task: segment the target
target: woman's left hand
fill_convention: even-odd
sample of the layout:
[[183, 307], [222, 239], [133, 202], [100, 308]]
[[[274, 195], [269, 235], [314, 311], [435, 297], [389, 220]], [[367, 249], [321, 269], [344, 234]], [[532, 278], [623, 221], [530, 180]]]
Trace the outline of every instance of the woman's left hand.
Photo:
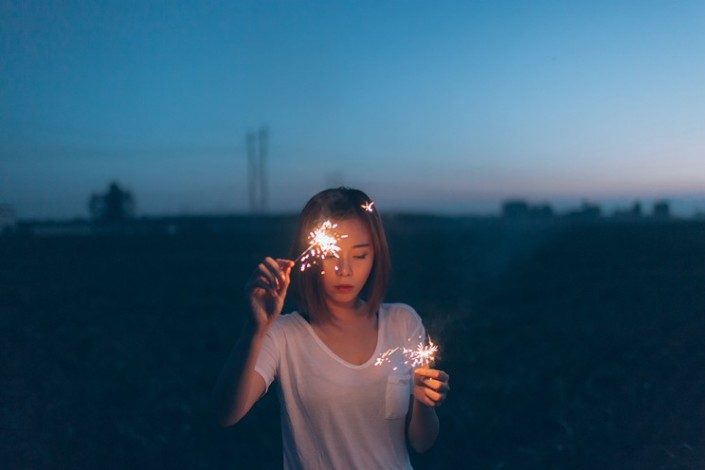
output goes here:
[[450, 388], [448, 383], [450, 378], [447, 373], [441, 370], [425, 368], [414, 369], [414, 378], [413, 395], [416, 400], [429, 407], [439, 407], [445, 399]]

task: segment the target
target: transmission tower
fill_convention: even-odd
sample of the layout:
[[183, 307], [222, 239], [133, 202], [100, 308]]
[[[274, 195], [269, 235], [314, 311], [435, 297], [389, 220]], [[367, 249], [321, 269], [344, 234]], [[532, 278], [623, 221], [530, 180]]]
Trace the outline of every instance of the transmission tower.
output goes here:
[[260, 212], [267, 212], [268, 208], [268, 186], [266, 164], [268, 145], [268, 136], [269, 132], [266, 127], [261, 127], [259, 131], [259, 171], [260, 181], [259, 179], [260, 187]]
[[258, 171], [256, 147], [257, 142], [256, 141], [257, 135], [253, 132], [248, 132], [246, 136], [248, 163], [248, 199], [250, 212], [257, 212]]

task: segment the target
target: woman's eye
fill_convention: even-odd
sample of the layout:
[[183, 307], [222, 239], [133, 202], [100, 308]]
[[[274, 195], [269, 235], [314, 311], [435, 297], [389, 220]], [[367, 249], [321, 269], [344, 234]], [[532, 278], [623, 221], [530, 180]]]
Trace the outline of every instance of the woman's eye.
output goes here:
[[355, 255], [354, 258], [359, 259], [366, 259], [368, 255], [367, 254], [366, 252], [365, 254], [363, 254]]

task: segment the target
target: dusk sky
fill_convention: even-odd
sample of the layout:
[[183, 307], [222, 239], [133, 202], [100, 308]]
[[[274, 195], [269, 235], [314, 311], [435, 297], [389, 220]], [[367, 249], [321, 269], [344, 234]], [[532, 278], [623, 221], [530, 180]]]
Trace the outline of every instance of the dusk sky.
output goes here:
[[115, 180], [134, 194], [138, 215], [247, 212], [246, 133], [266, 124], [270, 131], [268, 170], [271, 212], [297, 212], [312, 194], [326, 186], [345, 184], [371, 193], [380, 209], [458, 214], [498, 212], [503, 199], [520, 198], [561, 208], [589, 201], [616, 208], [640, 200], [648, 211], [654, 199], [670, 199], [674, 211], [684, 214], [705, 211], [705, 0], [612, 1], [297, 1], [194, 2], [7, 1], [0, 4], [0, 202], [14, 206], [18, 218], [87, 217], [87, 198]]

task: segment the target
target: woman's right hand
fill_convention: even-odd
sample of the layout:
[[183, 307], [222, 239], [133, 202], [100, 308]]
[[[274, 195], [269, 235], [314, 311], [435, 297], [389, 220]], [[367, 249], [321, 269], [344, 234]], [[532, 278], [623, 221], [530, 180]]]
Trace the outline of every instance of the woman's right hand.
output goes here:
[[290, 274], [295, 262], [285, 259], [274, 259], [267, 256], [256, 268], [245, 287], [245, 291], [249, 301], [252, 325], [258, 332], [266, 332], [270, 325], [274, 322], [281, 312], [290, 282]]

